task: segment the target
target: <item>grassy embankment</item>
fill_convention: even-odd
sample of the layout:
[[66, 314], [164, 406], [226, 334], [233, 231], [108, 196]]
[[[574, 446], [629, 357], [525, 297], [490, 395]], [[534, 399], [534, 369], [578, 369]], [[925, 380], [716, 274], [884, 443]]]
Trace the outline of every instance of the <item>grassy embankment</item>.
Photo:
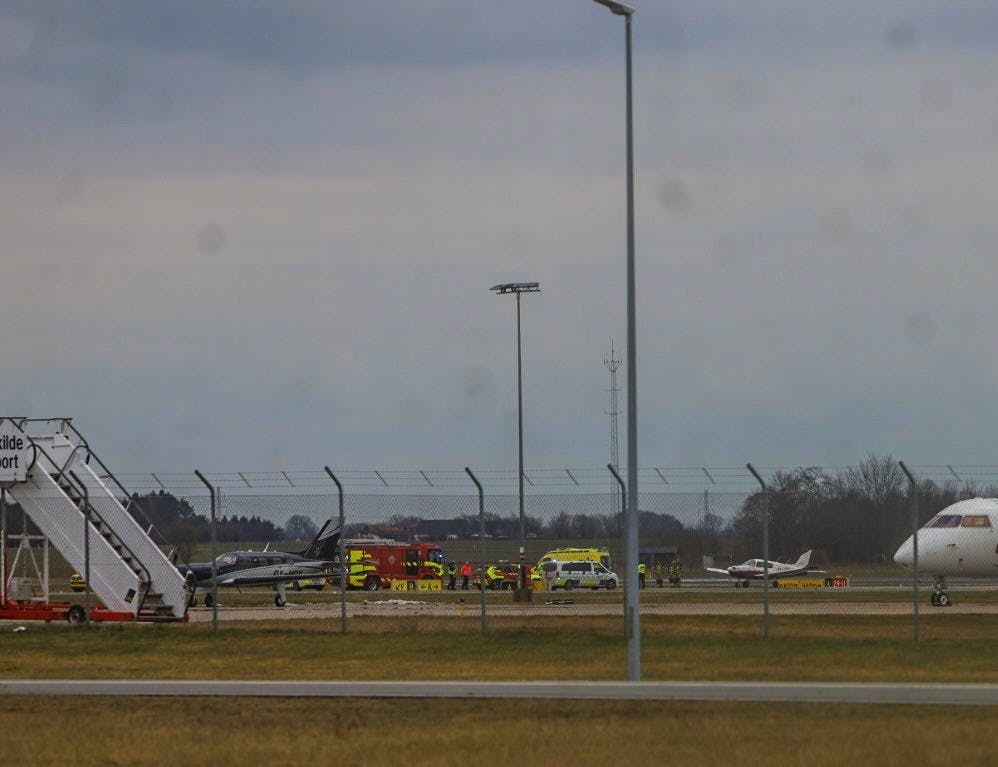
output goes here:
[[[626, 644], [617, 618], [561, 617], [554, 624], [514, 618], [494, 622], [494, 632], [482, 638], [466, 619], [407, 616], [396, 618], [351, 618], [348, 634], [339, 634], [339, 620], [291, 620], [262, 627], [259, 623], [225, 624], [216, 635], [205, 625], [98, 625], [87, 627], [34, 624], [15, 634], [8, 623], [0, 633], [0, 678], [92, 678], [430, 680], [584, 680], [621, 679], [626, 677]], [[910, 619], [900, 616], [809, 616], [772, 618], [770, 640], [761, 639], [758, 618], [713, 616], [675, 617], [650, 616], [643, 619], [642, 678], [653, 680], [884, 681], [998, 682], [997, 616], [939, 614], [923, 619], [923, 642], [912, 642]]]
[[[10, 737], [3, 753], [12, 764], [161, 764], [165, 759], [186, 765], [228, 764], [243, 758], [280, 764], [361, 762], [367, 767], [404, 761], [442, 765], [477, 763], [485, 753], [490, 763], [571, 761], [582, 764], [616, 764], [653, 759], [675, 765], [714, 765], [735, 760], [818, 767], [847, 764], [910, 765], [993, 764], [991, 740], [981, 735], [998, 726], [996, 708], [950, 707], [562, 701], [290, 699], [7, 697], [0, 702], [0, 725], [9, 733], [78, 733], [68, 737]], [[467, 620], [409, 616], [401, 619], [361, 618], [351, 620], [349, 634], [341, 635], [336, 620], [307, 620], [268, 625], [226, 625], [217, 635], [202, 625], [111, 625], [84, 627], [34, 624], [17, 633], [9, 623], [0, 628], [0, 678], [340, 679], [492, 679], [622, 679], [626, 674], [626, 648], [617, 619], [562, 618], [555, 628], [513, 618], [488, 638], [469, 632]], [[905, 618], [820, 616], [772, 619], [772, 639], [760, 639], [758, 620], [726, 617], [650, 618], [643, 620], [643, 679], [998, 682], [997, 618], [943, 613], [923, 620], [923, 642], [910, 641], [910, 622]]]
[[217, 699], [8, 697], [0, 702], [0, 721], [8, 734], [3, 753], [10, 764], [142, 765], [181, 764], [190, 767], [248, 762], [274, 764], [356, 764], [373, 767], [403, 763], [440, 765], [568, 763], [590, 765], [662, 763], [670, 765], [771, 764], [810, 767], [875, 764], [881, 767], [920, 765], [993, 765], [993, 744], [986, 734], [998, 725], [996, 708], [956, 707], [753, 704], [565, 701], [291, 699]]

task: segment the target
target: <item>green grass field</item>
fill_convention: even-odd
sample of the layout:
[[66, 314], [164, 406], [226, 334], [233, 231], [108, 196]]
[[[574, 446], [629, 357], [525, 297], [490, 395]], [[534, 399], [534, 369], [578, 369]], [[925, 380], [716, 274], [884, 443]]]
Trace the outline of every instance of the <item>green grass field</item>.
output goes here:
[[[318, 763], [465, 765], [479, 763], [485, 753], [489, 763], [572, 761], [579, 764], [617, 764], [631, 760], [664, 762], [673, 765], [714, 765], [743, 760], [815, 767], [849, 764], [905, 765], [993, 764], [990, 728], [998, 726], [998, 710], [993, 708], [696, 703], [479, 700], [324, 700], [22, 697], [8, 696], [0, 702], [0, 722], [6, 732], [26, 734], [8, 739], [3, 759], [10, 764], [161, 764], [166, 759], [186, 765], [215, 765], [250, 759], [282, 765], [311, 760]], [[354, 618], [344, 635], [335, 619], [227, 624], [216, 634], [206, 625], [101, 625], [29, 624], [20, 632], [10, 623], [0, 626], [0, 678], [439, 680], [618, 680], [626, 678], [626, 648], [618, 618], [567, 617], [541, 626], [528, 619], [511, 619], [487, 637], [468, 631], [468, 619], [412, 616], [401, 618]], [[717, 616], [648, 617], [643, 620], [642, 667], [645, 680], [998, 682], [998, 618], [942, 613], [923, 620], [923, 642], [912, 642], [907, 618], [835, 616], [773, 617], [771, 639], [760, 638], [758, 619]]]
[[947, 765], [993, 765], [992, 728], [998, 726], [998, 710], [972, 707], [801, 705], [758, 704], [566, 701], [328, 700], [9, 697], [0, 701], [0, 721], [9, 735], [4, 746], [4, 763], [31, 765], [159, 765], [167, 762], [192, 767], [238, 763], [348, 765], [498, 765], [564, 763], [583, 765], [658, 764], [717, 766], [736, 763], [760, 763], [807, 767]]
[[[760, 761], [815, 767], [849, 764], [904, 765], [993, 764], [990, 739], [981, 735], [998, 725], [998, 708], [934, 708], [930, 707], [573, 701], [324, 700], [23, 697], [9, 696], [0, 702], [0, 723], [5, 731], [30, 734], [10, 739], [3, 760], [13, 764], [162, 764], [165, 759], [192, 766], [255, 760], [274, 764], [359, 762], [367, 767], [408, 762], [466, 766], [483, 760], [497, 764], [571, 761], [583, 765], [633, 761], [716, 767], [727, 762]], [[340, 633], [338, 592], [290, 592], [291, 602], [327, 605], [328, 618], [224, 622], [216, 635], [207, 624], [70, 626], [63, 624], [0, 625], [0, 674], [1, 678], [440, 680], [620, 680], [626, 678], [627, 651], [619, 616], [543, 615], [489, 616], [490, 635], [480, 636], [477, 591], [436, 593], [348, 592], [350, 604], [398, 598], [464, 606], [463, 618], [405, 614], [350, 617], [347, 634]], [[911, 617], [846, 615], [772, 616], [769, 640], [761, 637], [762, 588], [736, 589], [724, 586], [643, 590], [640, 601], [647, 605], [752, 605], [760, 610], [756, 615], [643, 615], [642, 668], [644, 680], [998, 683], [998, 615], [968, 615], [932, 609], [923, 591], [922, 642], [913, 642]], [[854, 577], [898, 578], [899, 589], [769, 590], [771, 605], [910, 603], [911, 595], [896, 568], [857, 565], [834, 570]], [[572, 598], [577, 606], [622, 603], [622, 589], [611, 592], [534, 593], [534, 606], [553, 598]], [[220, 600], [225, 607], [273, 606], [271, 589], [222, 590]], [[998, 603], [998, 590], [950, 590], [957, 604]], [[67, 567], [52, 577], [61, 598], [81, 602], [81, 595], [64, 593]], [[509, 605], [510, 593], [487, 592], [490, 606]]]
[[[261, 626], [258, 622], [226, 624], [215, 635], [208, 625], [95, 625], [88, 627], [28, 623], [25, 631], [0, 630], [0, 678], [86, 678], [450, 680], [593, 680], [626, 678], [626, 645], [618, 618], [563, 617], [554, 624], [511, 618], [486, 637], [468, 630], [467, 619], [406, 616], [399, 618], [354, 618], [343, 635], [338, 620], [293, 620]], [[998, 682], [997, 616], [941, 615], [925, 618], [922, 642], [911, 641], [910, 621], [900, 616], [812, 616], [772, 618], [771, 639], [761, 639], [758, 619], [715, 616], [670, 617], [650, 616], [643, 619], [642, 665], [645, 680], [891, 681]]]

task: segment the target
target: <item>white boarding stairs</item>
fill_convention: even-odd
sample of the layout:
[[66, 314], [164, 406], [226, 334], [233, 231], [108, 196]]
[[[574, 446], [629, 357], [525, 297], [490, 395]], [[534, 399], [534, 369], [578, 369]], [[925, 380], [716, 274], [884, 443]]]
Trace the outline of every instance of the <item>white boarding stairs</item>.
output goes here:
[[[38, 449], [34, 465], [28, 473], [26, 482], [16, 484], [8, 491], [41, 531], [76, 571], [82, 574], [85, 570], [85, 529], [89, 529], [89, 586], [108, 610], [131, 613], [139, 620], [182, 620], [190, 598], [184, 578], [87, 462], [91, 454], [85, 443], [76, 444], [63, 432], [34, 433], [26, 432]], [[90, 506], [90, 522], [87, 528], [85, 511], [87, 501]]]

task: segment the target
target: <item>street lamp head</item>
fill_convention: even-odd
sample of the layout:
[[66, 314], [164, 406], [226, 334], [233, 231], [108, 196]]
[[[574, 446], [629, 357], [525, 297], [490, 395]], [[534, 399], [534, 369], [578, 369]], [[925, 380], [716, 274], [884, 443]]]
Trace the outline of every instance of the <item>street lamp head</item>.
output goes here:
[[523, 282], [521, 283], [508, 283], [496, 285], [489, 289], [499, 295], [511, 293], [540, 292], [539, 282]]
[[613, 13], [616, 15], [625, 16], [629, 17], [635, 13], [635, 9], [615, 0], [594, 0], [595, 2], [608, 8]]

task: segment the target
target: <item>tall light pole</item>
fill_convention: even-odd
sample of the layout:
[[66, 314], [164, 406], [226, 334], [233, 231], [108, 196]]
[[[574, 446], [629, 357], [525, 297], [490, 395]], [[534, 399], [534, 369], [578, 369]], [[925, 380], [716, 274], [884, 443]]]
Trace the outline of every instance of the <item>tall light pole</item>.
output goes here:
[[[632, 108], [632, 19], [635, 9], [614, 0], [594, 0], [625, 20], [626, 62], [626, 152], [627, 196], [627, 399], [627, 485], [625, 559], [627, 581], [636, 578], [638, 562], [638, 492], [636, 335], [634, 215], [633, 129]], [[638, 588], [626, 589], [625, 606], [627, 627], [629, 680], [636, 681], [640, 680], [640, 621]]]
[[522, 366], [520, 304], [520, 297], [522, 293], [540, 292], [539, 282], [529, 283], [509, 283], [496, 285], [491, 288], [497, 295], [516, 294], [517, 359], [518, 430], [518, 464], [519, 498], [520, 574], [519, 585], [520, 591], [518, 596], [523, 598], [527, 586], [525, 554], [526, 538], [524, 504], [523, 432]]

